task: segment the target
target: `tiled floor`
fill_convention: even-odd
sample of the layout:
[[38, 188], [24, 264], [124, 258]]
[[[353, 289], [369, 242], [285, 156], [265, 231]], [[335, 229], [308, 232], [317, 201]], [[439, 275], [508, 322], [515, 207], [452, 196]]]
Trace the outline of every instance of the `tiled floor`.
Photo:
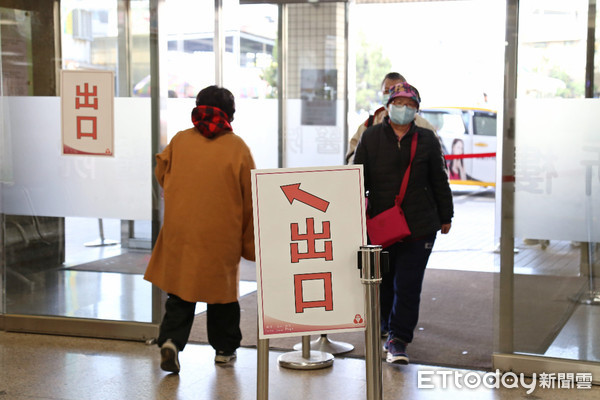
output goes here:
[[[257, 399], [257, 353], [255, 349], [239, 348], [237, 361], [226, 365], [217, 365], [213, 363], [214, 352], [209, 346], [189, 345], [180, 355], [181, 371], [178, 375], [165, 373], [159, 369], [160, 358], [157, 347], [137, 342], [118, 341], [0, 332], [0, 399], [15, 400], [98, 400], [146, 399], [165, 400], [244, 400]], [[414, 365], [402, 366], [384, 364], [382, 368], [383, 399], [432, 400], [465, 400], [534, 399], [538, 400], [565, 399], [591, 400], [600, 398], [600, 387], [561, 389], [545, 389], [540, 387], [540, 381], [525, 380], [525, 385], [508, 383], [512, 388], [505, 387], [501, 380], [495, 381], [490, 377], [486, 384], [477, 384], [479, 377], [484, 377], [483, 372]], [[341, 399], [350, 400], [366, 399], [366, 373], [364, 360], [349, 358], [337, 357], [331, 367], [317, 370], [293, 370], [280, 367], [276, 359], [281, 353], [269, 352], [268, 399], [277, 400]], [[425, 385], [430, 388], [418, 388]]]

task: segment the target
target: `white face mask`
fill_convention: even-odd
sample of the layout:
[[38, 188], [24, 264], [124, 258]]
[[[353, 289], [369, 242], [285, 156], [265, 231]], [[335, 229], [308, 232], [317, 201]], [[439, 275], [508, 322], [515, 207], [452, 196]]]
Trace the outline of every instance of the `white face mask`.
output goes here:
[[382, 97], [383, 97], [382, 102], [383, 105], [387, 105], [388, 100], [389, 100], [390, 95], [388, 92], [387, 94], [383, 94]]
[[408, 124], [414, 120], [417, 111], [416, 109], [405, 105], [401, 106], [390, 104], [388, 107], [388, 114], [392, 122], [399, 125], [404, 125]]

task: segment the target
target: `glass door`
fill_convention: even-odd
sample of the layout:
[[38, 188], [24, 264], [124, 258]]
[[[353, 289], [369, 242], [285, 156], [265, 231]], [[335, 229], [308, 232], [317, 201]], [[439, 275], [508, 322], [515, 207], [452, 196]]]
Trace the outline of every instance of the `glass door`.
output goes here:
[[236, 114], [232, 125], [236, 134], [242, 137], [251, 149], [257, 168], [279, 168], [279, 133], [280, 123], [278, 98], [279, 94], [279, 58], [281, 47], [278, 35], [280, 26], [279, 7], [275, 4], [247, 4], [243, 1], [232, 0], [224, 1], [222, 22], [224, 34], [223, 86], [232, 91], [236, 100]]
[[[600, 107], [598, 99], [598, 68], [593, 66], [597, 44], [595, 1], [552, 2], [528, 0], [509, 3], [507, 38], [514, 41], [509, 47], [507, 59], [508, 88], [513, 88], [504, 101], [510, 123], [504, 136], [502, 258], [499, 285], [499, 354], [494, 357], [494, 364], [503, 369], [524, 372], [544, 368], [546, 372], [564, 372], [567, 360], [569, 371], [597, 372], [600, 365], [600, 344], [598, 333], [600, 309], [598, 246], [600, 239], [600, 136], [597, 131], [596, 122]], [[514, 152], [514, 172], [509, 169]], [[509, 131], [514, 126], [514, 137]], [[514, 175], [514, 184], [508, 178]]]
[[232, 54], [228, 55], [230, 41], [226, 43], [224, 85], [234, 87], [240, 120], [235, 127], [240, 126], [240, 135], [249, 143], [259, 168], [343, 165], [347, 138], [348, 93], [347, 88], [348, 63], [347, 34], [347, 3], [334, 1], [316, 2], [274, 0], [269, 3], [255, 0], [224, 1], [226, 20], [225, 31], [234, 33], [231, 39]]
[[345, 146], [347, 142], [348, 86], [348, 50], [346, 45], [347, 25], [347, 4], [343, 2], [316, 2], [314, 3], [292, 4], [282, 5], [284, 12], [283, 58], [284, 66], [281, 72], [284, 116], [283, 131], [282, 166], [289, 167], [340, 165], [344, 164]]
[[[258, 168], [342, 164], [346, 139], [347, 90], [346, 3], [268, 4], [234, 0], [211, 2], [160, 0], [84, 0], [0, 1], [2, 20], [0, 35], [2, 90], [0, 138], [2, 145], [0, 200], [2, 223], [2, 283], [5, 294], [0, 304], [7, 330], [140, 339], [154, 337], [161, 314], [161, 292], [142, 279], [151, 250], [149, 245], [160, 224], [160, 193], [152, 185], [152, 153], [159, 151], [178, 130], [189, 127], [195, 94], [205, 86], [216, 84], [229, 88], [236, 97], [237, 110], [233, 128], [250, 146]], [[61, 97], [65, 71], [107, 72], [113, 75], [114, 147], [104, 154], [86, 154], [64, 144]], [[152, 26], [160, 26], [160, 36]], [[161, 98], [156, 108], [155, 97]]]
[[[0, 39], [2, 88], [0, 139], [2, 143], [0, 201], [3, 237], [2, 248], [5, 326], [7, 330], [142, 339], [155, 336], [158, 311], [152, 307], [156, 291], [142, 277], [150, 254], [150, 249], [132, 249], [120, 243], [121, 221], [136, 221], [139, 235], [150, 237], [152, 215], [151, 158], [152, 131], [150, 99], [134, 95], [138, 82], [149, 74], [150, 48], [150, 2], [140, 1], [45, 0], [41, 1], [0, 1], [1, 24]], [[65, 111], [71, 103], [62, 102], [66, 94], [66, 72], [82, 72], [110, 77], [106, 89], [110, 96], [96, 92], [94, 84], [78, 86], [74, 109], [83, 109], [82, 102], [90, 106], [96, 95], [104, 110], [101, 116], [77, 116], [76, 135], [74, 139], [67, 135]], [[88, 146], [103, 135], [111, 135], [112, 145], [101, 152], [90, 151]], [[106, 120], [115, 121], [106, 128], [96, 129]]]

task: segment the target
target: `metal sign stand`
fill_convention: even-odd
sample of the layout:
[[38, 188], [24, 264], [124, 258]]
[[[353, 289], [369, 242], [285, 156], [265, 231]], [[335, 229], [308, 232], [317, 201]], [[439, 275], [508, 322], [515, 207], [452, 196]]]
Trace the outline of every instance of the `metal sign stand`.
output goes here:
[[[360, 246], [358, 254], [358, 265], [361, 281], [365, 286], [365, 314], [366, 322], [365, 341], [366, 387], [367, 400], [383, 400], [382, 349], [380, 343], [380, 320], [379, 297], [379, 285], [381, 281], [381, 270], [387, 268], [388, 260], [388, 252], [382, 252], [381, 246], [376, 245]], [[302, 336], [302, 350], [283, 354], [278, 359], [279, 366], [292, 369], [309, 370], [325, 368], [333, 364], [334, 356], [328, 352], [311, 351], [310, 336]], [[259, 339], [257, 346], [257, 400], [268, 400], [268, 385], [269, 339]]]
[[329, 367], [333, 364], [334, 358], [332, 354], [319, 351], [312, 351], [310, 348], [310, 336], [302, 336], [302, 350], [286, 353], [279, 356], [278, 361], [279, 365], [286, 368], [294, 369], [307, 370], [320, 369]]
[[257, 400], [268, 400], [268, 386], [269, 364], [269, 339], [258, 339], [257, 348]]
[[[343, 342], [333, 341], [328, 338], [326, 334], [321, 334], [319, 338], [310, 342], [310, 349], [313, 350], [330, 353], [334, 355], [340, 354], [352, 351], [355, 347], [351, 344]], [[302, 350], [302, 342], [293, 346], [294, 350]]]

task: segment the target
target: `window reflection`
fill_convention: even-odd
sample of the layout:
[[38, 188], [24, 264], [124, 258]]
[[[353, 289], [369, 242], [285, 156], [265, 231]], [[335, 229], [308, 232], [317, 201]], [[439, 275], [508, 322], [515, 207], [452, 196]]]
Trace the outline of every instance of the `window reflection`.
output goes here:
[[117, 71], [117, 38], [118, 34], [117, 19], [117, 1], [80, 1], [68, 0], [61, 2], [61, 27], [62, 35], [61, 39], [63, 59], [62, 67], [66, 69], [103, 69]]
[[576, 0], [568, 2], [536, 0], [520, 1], [520, 15], [519, 40], [518, 97], [547, 98], [583, 98], [585, 94], [585, 78], [588, 0]]

